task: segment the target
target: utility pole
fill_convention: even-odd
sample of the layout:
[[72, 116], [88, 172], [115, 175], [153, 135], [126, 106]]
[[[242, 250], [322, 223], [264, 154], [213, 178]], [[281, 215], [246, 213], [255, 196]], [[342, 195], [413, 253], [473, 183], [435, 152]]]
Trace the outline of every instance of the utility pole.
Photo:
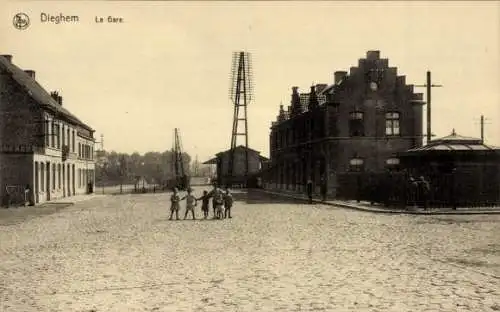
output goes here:
[[480, 122], [481, 126], [480, 124], [481, 136], [481, 142], [484, 143], [484, 117], [482, 114], [480, 118]]
[[484, 117], [484, 115], [481, 115], [480, 118], [480, 136], [482, 143], [484, 143], [485, 131], [484, 132], [485, 126], [485, 124], [489, 123], [486, 121], [490, 119]]
[[431, 127], [431, 89], [434, 87], [442, 87], [442, 85], [434, 84], [432, 84], [431, 79], [431, 72], [427, 70], [426, 84], [422, 85], [415, 85], [415, 87], [426, 87], [426, 92], [427, 112], [427, 142], [428, 144], [431, 140], [432, 136]]

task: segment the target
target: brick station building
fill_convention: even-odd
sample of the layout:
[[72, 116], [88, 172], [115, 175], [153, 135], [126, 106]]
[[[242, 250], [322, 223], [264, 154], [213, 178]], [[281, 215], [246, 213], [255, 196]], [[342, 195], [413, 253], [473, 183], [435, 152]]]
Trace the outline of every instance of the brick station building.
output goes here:
[[422, 136], [423, 102], [421, 93], [415, 93], [413, 85], [406, 84], [405, 76], [398, 74], [396, 67], [390, 67], [388, 59], [380, 58], [380, 51], [368, 51], [365, 58], [359, 59], [358, 67], [351, 67], [349, 71], [335, 71], [333, 84], [319, 84], [311, 87], [309, 93], [300, 93], [297, 87], [292, 87], [291, 105], [286, 109], [281, 105], [277, 120], [272, 123], [270, 138], [270, 164], [263, 174], [265, 187], [302, 191], [308, 179], [312, 180], [318, 192], [322, 172], [327, 183], [329, 195], [335, 196], [342, 176], [351, 172], [379, 172], [398, 164], [399, 160], [393, 156], [395, 153], [422, 146]]
[[[94, 184], [95, 163], [94, 158], [94, 130], [68, 111], [63, 105], [62, 97], [56, 92], [48, 92], [35, 80], [35, 71], [29, 70], [24, 70], [13, 64], [11, 55], [0, 55], [0, 197], [5, 205], [8, 199], [11, 204], [24, 202], [26, 198], [31, 204], [37, 204], [60, 198], [90, 192], [89, 186]], [[24, 192], [28, 186], [30, 191]]]

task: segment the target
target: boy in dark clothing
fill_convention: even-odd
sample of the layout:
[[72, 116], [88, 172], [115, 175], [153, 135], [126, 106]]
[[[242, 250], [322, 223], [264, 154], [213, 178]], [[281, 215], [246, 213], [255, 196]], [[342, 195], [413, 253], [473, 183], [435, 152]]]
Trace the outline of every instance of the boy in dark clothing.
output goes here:
[[208, 215], [209, 207], [209, 201], [210, 197], [207, 191], [203, 191], [203, 196], [202, 196], [196, 200], [202, 200], [202, 205], [201, 209], [202, 209], [204, 215], [204, 219], [207, 219]]
[[312, 204], [313, 202], [312, 198], [313, 190], [313, 184], [311, 180], [308, 180], [307, 183], [306, 188], [308, 199], [309, 204]]
[[233, 203], [233, 198], [231, 194], [230, 193], [229, 189], [226, 189], [226, 193], [224, 196], [224, 205], [225, 209], [224, 214], [224, 218], [232, 218], [231, 215], [231, 210]]
[[321, 187], [320, 185], [321, 191], [321, 195], [323, 203], [324, 202], [326, 201], [327, 193], [327, 182], [325, 177], [322, 177], [321, 182]]
[[430, 192], [430, 183], [423, 177], [425, 176], [421, 176], [418, 185], [419, 183], [419, 188], [420, 202], [424, 209], [427, 210], [428, 208], [428, 204]]
[[214, 182], [213, 189], [207, 194], [207, 198], [212, 198], [213, 217], [215, 220], [216, 216], [216, 210], [217, 206], [215, 198], [215, 195], [217, 191], [217, 187], [215, 183]]
[[217, 207], [216, 200], [213, 192], [212, 195], [212, 200], [213, 216], [214, 220], [216, 217], [217, 212], [216, 211]]

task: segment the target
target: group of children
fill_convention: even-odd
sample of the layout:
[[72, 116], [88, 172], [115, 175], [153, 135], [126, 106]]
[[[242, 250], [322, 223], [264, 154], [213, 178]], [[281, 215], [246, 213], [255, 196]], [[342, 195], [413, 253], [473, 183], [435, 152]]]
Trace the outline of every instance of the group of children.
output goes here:
[[213, 191], [207, 192], [206, 189], [201, 197], [197, 198], [192, 194], [192, 190], [190, 187], [187, 191], [187, 195], [181, 198], [177, 188], [175, 188], [170, 200], [171, 202], [171, 212], [169, 220], [173, 220], [174, 212], [178, 221], [179, 219], [180, 202], [186, 199], [186, 208], [184, 218], [185, 221], [190, 211], [194, 221], [196, 219], [194, 210], [199, 200], [203, 201], [201, 209], [206, 220], [209, 214], [209, 204], [210, 198], [212, 198], [213, 214], [214, 214], [213, 218], [218, 219], [231, 218], [231, 210], [233, 203], [233, 198], [228, 189], [226, 189], [224, 193], [220, 188], [214, 187]]

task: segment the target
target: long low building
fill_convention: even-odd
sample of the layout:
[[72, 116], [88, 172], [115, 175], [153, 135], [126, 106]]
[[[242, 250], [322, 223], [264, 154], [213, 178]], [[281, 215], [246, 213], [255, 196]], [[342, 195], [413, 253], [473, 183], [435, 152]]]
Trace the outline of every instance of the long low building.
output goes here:
[[95, 176], [94, 145], [94, 130], [63, 107], [63, 98], [56, 92], [48, 92], [35, 80], [35, 70], [24, 70], [13, 64], [11, 55], [0, 55], [0, 194], [3, 204], [29, 203], [37, 204], [60, 198], [92, 192]]
[[[213, 158], [203, 163], [203, 164], [216, 165], [217, 179], [217, 184], [221, 186], [238, 185], [245, 185], [255, 183], [250, 180], [261, 171], [263, 162], [269, 160], [256, 150], [240, 145], [234, 149], [234, 160], [232, 173], [230, 170], [231, 149], [217, 153], [215, 158]], [[246, 161], [248, 156], [248, 164]]]

